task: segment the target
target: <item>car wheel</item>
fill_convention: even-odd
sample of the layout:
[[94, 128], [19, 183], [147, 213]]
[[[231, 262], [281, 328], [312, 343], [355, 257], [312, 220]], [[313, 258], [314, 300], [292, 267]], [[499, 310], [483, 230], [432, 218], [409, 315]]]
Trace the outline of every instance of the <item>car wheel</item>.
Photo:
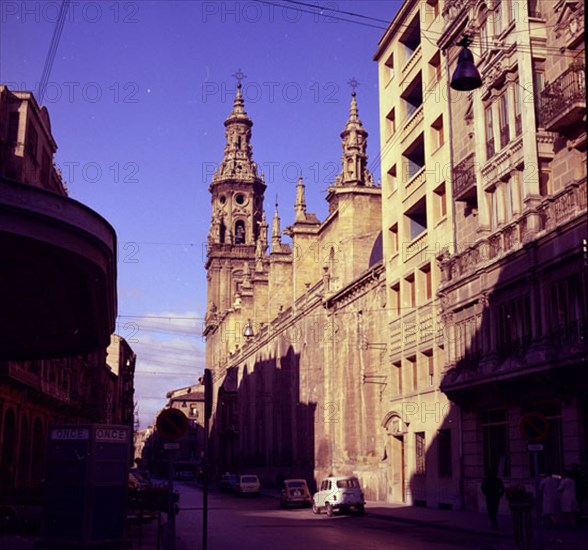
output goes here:
[[321, 509], [314, 503], [312, 505], [312, 512], [317, 515], [319, 515], [321, 513]]
[[327, 503], [326, 506], [326, 512], [328, 517], [332, 517], [334, 513], [334, 511], [332, 505], [329, 503]]
[[365, 514], [365, 506], [363, 505], [359, 505], [358, 507], [357, 505], [357, 510], [358, 514], [363, 515]]

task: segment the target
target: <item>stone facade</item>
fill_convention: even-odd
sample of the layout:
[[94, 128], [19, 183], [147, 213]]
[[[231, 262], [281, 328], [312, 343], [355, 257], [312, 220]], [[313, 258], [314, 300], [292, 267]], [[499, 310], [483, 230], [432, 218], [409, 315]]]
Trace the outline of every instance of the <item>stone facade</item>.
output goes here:
[[[385, 431], [379, 424], [386, 375], [381, 369], [385, 361], [386, 296], [381, 251], [381, 192], [367, 169], [366, 132], [359, 118], [356, 99], [353, 93], [348, 121], [341, 135], [343, 152], [341, 173], [328, 189], [329, 215], [323, 222], [307, 210], [304, 181], [297, 183], [293, 223], [282, 231], [277, 206], [272, 221], [269, 253], [268, 228], [263, 210], [264, 174], [258, 175], [252, 157], [250, 141], [252, 121], [246, 116], [239, 87], [233, 111], [225, 123], [227, 136], [224, 158], [210, 185], [213, 212], [208, 252], [209, 305], [205, 325], [207, 367], [212, 368], [215, 391], [212, 425], [212, 460], [218, 471], [232, 470], [257, 472], [264, 483], [272, 484], [280, 477], [305, 476], [312, 486], [322, 475], [356, 473], [363, 482], [368, 498], [383, 498], [386, 493]], [[240, 220], [245, 235], [236, 240]], [[246, 326], [255, 335], [246, 339], [243, 335]], [[282, 232], [289, 236], [292, 244], [282, 243]]]
[[444, 9], [445, 28], [439, 44], [448, 51], [449, 60], [455, 60], [460, 47], [454, 45], [464, 32], [469, 34], [484, 87], [470, 92], [457, 92], [460, 97], [451, 103], [453, 135], [453, 191], [455, 202], [456, 246], [439, 255], [442, 277], [439, 293], [447, 342], [441, 388], [461, 410], [464, 507], [471, 509], [485, 509], [479, 483], [486, 469], [495, 469], [507, 485], [521, 483], [533, 492], [533, 465], [520, 427], [527, 413], [538, 413], [547, 419], [549, 428], [539, 456], [539, 470], [558, 473], [575, 462], [586, 472], [588, 447], [587, 410], [588, 385], [582, 371], [585, 364], [587, 299], [586, 290], [586, 213], [585, 50], [582, 18], [584, 3], [559, 1], [518, 2], [513, 0], [456, 2], [447, 0]]

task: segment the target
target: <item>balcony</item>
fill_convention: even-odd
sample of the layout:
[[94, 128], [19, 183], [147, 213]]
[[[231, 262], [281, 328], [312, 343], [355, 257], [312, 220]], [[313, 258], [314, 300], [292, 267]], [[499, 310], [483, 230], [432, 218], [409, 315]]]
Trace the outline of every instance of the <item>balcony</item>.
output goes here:
[[107, 347], [115, 327], [116, 311], [116, 235], [113, 228], [98, 214], [72, 199], [28, 185], [20, 184], [0, 178], [0, 271], [3, 277], [0, 292], [2, 311], [0, 318], [0, 359], [34, 359], [76, 355]]
[[474, 152], [466, 157], [456, 165], [452, 173], [453, 181], [453, 192], [456, 201], [467, 201], [476, 197], [475, 155]]
[[541, 109], [544, 127], [549, 131], [561, 131], [579, 124], [583, 126], [582, 116], [586, 113], [585, 64], [573, 64], [554, 81], [546, 86], [541, 94]]

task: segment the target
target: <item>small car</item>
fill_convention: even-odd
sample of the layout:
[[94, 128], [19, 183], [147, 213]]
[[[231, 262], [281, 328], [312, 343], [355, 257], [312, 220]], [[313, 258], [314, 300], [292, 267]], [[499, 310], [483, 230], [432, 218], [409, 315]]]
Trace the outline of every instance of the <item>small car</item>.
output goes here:
[[338, 476], [325, 478], [320, 485], [319, 491], [314, 494], [312, 506], [313, 513], [318, 514], [324, 509], [329, 517], [333, 517], [334, 511], [348, 512], [352, 507], [360, 514], [365, 513], [365, 499], [357, 477], [351, 476]]
[[238, 475], [238, 479], [234, 487], [234, 491], [236, 495], [253, 495], [251, 496], [259, 495], [260, 491], [260, 483], [257, 475], [247, 474]]
[[228, 473], [223, 474], [218, 484], [219, 490], [227, 492], [233, 492], [239, 477], [237, 474], [233, 474], [226, 472]]
[[286, 479], [283, 483], [280, 495], [280, 507], [285, 508], [289, 505], [308, 506], [312, 506], [312, 499], [305, 479]]

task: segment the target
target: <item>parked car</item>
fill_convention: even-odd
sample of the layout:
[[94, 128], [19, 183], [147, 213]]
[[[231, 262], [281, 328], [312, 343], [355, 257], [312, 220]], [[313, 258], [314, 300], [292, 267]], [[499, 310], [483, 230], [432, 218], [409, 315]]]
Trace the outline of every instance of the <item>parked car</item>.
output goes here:
[[344, 512], [348, 512], [352, 508], [362, 515], [365, 511], [365, 499], [358, 479], [353, 476], [348, 476], [344, 477], [329, 477], [323, 480], [318, 491], [313, 496], [313, 500], [312, 507], [313, 513], [318, 514], [324, 509], [330, 518], [336, 509]]
[[312, 506], [312, 499], [305, 479], [288, 479], [283, 482], [283, 484], [280, 495], [280, 507], [285, 508], [289, 505], [308, 506]]
[[260, 489], [260, 483], [257, 475], [246, 474], [238, 475], [238, 479], [234, 487], [235, 494], [240, 495], [259, 495]]
[[229, 492], [233, 492], [235, 490], [235, 486], [239, 478], [237, 474], [228, 473], [228, 472], [221, 476], [218, 486], [221, 491]]

